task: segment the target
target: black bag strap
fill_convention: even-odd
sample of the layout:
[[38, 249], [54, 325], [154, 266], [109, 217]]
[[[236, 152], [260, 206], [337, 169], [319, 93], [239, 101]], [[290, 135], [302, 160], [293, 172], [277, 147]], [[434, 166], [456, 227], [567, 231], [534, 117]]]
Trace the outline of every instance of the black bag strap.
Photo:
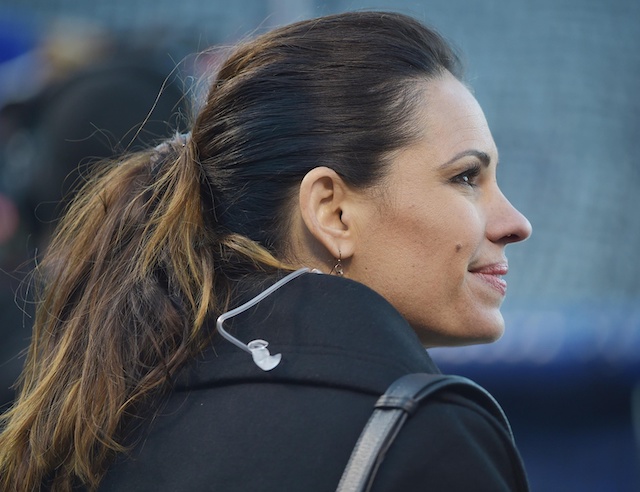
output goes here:
[[445, 388], [456, 391], [478, 403], [491, 413], [505, 428], [513, 441], [513, 436], [507, 419], [501, 408], [492, 396], [480, 386], [465, 377], [436, 374], [418, 373], [406, 375], [396, 380], [376, 402], [374, 411], [362, 432], [355, 446], [337, 489], [337, 492], [364, 492], [370, 490], [374, 478], [385, 455], [407, 418], [417, 410], [421, 401]]

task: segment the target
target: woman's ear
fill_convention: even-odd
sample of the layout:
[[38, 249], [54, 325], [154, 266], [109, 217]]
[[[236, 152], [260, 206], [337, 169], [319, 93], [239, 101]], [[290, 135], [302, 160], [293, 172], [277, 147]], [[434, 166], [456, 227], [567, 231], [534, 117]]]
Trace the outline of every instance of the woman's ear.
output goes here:
[[335, 171], [327, 167], [317, 167], [307, 173], [300, 184], [299, 195], [299, 203], [302, 219], [308, 231], [333, 257], [345, 259], [351, 257], [355, 249], [355, 229], [352, 220], [353, 192]]

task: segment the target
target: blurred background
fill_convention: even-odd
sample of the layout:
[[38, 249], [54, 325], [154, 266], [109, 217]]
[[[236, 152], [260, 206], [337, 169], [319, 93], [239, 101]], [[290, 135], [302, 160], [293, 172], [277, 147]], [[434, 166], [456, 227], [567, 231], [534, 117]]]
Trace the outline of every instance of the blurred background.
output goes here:
[[12, 399], [12, 385], [25, 358], [17, 354], [28, 344], [32, 312], [27, 274], [38, 251], [44, 247], [65, 195], [102, 158], [163, 139], [182, 127], [192, 105], [183, 96], [211, 59], [190, 55], [211, 45], [226, 45], [281, 24], [340, 11], [369, 8], [401, 11], [434, 26], [462, 52], [467, 68], [467, 78], [487, 116], [500, 152], [499, 178], [504, 192], [532, 223], [535, 231], [529, 242], [510, 248], [509, 295], [504, 307], [507, 334], [494, 345], [434, 350], [432, 354], [445, 372], [459, 373], [480, 382], [499, 399], [510, 418], [535, 491], [640, 491], [640, 388], [640, 148], [640, 2], [633, 0], [417, 0], [239, 0], [235, 2], [189, 0], [0, 0], [0, 406]]

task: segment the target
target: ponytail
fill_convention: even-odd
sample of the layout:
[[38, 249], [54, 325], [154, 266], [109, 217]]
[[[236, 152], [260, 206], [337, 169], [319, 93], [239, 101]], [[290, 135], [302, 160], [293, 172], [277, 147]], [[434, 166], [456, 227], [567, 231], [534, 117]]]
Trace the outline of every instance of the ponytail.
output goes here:
[[126, 449], [137, 415], [146, 415], [179, 368], [207, 343], [205, 320], [220, 313], [229, 302], [236, 279], [250, 272], [289, 268], [271, 255], [295, 255], [289, 242], [293, 198], [303, 177], [314, 167], [329, 166], [353, 189], [372, 187], [386, 175], [390, 156], [422, 135], [416, 112], [425, 82], [448, 72], [461, 77], [458, 58], [442, 38], [413, 19], [396, 13], [356, 12], [303, 21], [273, 31], [239, 46], [223, 63], [194, 121], [191, 138], [177, 138], [155, 150], [139, 153], [112, 164], [87, 184], [65, 217], [38, 272], [44, 285], [19, 397], [13, 408], [0, 418], [5, 427], [0, 436], [0, 489], [30, 491], [47, 482], [55, 490], [68, 490], [79, 484], [95, 490], [113, 455]]
[[95, 489], [114, 455], [124, 451], [128, 433], [141, 409], [150, 407], [181, 365], [200, 350], [206, 341], [200, 330], [208, 314], [221, 312], [230, 297], [230, 285], [223, 275], [217, 275], [220, 252], [235, 249], [239, 254], [258, 258], [255, 262], [279, 267], [279, 262], [251, 241], [229, 235], [219, 240], [211, 227], [206, 227], [201, 196], [203, 180], [193, 143], [179, 139], [106, 166], [82, 188], [64, 217], [36, 274], [43, 287], [36, 315], [33, 337], [21, 381], [21, 392], [13, 408], [1, 417], [4, 427], [0, 436], [0, 489], [10, 491], [37, 490], [45, 482], [55, 490], [69, 490], [79, 484]]

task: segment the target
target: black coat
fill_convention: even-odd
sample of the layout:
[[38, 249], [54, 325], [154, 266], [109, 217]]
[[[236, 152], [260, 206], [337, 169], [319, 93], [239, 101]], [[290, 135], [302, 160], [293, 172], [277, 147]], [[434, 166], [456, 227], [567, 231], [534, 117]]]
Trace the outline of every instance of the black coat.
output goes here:
[[[103, 482], [100, 491], [322, 491], [335, 490], [354, 445], [372, 411], [376, 398], [397, 378], [410, 372], [439, 372], [407, 323], [389, 303], [365, 286], [349, 280], [326, 275], [307, 274], [293, 280], [249, 310], [227, 322], [228, 330], [245, 343], [258, 337], [268, 341], [271, 353], [282, 353], [281, 364], [267, 373], [257, 368], [248, 353], [217, 337], [212, 348], [183, 372], [166, 404], [144, 432], [134, 450], [111, 468]], [[506, 432], [487, 412], [471, 403], [442, 396], [425, 404], [408, 420], [386, 457], [374, 483], [373, 491], [461, 491], [488, 492], [528, 490], [522, 463]]]

